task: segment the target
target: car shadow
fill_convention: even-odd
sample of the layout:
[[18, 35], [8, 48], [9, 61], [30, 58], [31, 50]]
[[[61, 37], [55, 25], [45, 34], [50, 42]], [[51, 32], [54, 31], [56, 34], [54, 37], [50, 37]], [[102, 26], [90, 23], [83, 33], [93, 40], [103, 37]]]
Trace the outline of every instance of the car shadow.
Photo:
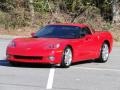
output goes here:
[[10, 66], [9, 62], [6, 60], [0, 60], [0, 66]]
[[[85, 61], [80, 61], [72, 64], [71, 66], [76, 66], [84, 64], [87, 64], [90, 63], [88, 64], [92, 63], [96, 63], [96, 61], [94, 60], [87, 60]], [[62, 68], [59, 66], [54, 66], [57, 68]], [[64, 68], [63, 67], [63, 69], [64, 69]]]
[[16, 67], [20, 68], [18, 67], [23, 68], [50, 68], [55, 67], [53, 65], [41, 64], [33, 64], [29, 63], [31, 64], [25, 63], [20, 63], [15, 65], [11, 65], [7, 60], [0, 60], [0, 66], [12, 67]]
[[[13, 67], [26, 68], [62, 68], [59, 66], [46, 64], [38, 64], [24, 63], [20, 63], [15, 65], [11, 65], [7, 60], [0, 60], [0, 66]], [[85, 61], [81, 61], [76, 63], [74, 63], [70, 66], [74, 66], [83, 64], [92, 63], [97, 63], [93, 60], [89, 60]]]
[[84, 64], [90, 63], [88, 64], [92, 63], [96, 63], [95, 62], [94, 60], [87, 60], [85, 61], [80, 61], [72, 64], [71, 66], [79, 65]]

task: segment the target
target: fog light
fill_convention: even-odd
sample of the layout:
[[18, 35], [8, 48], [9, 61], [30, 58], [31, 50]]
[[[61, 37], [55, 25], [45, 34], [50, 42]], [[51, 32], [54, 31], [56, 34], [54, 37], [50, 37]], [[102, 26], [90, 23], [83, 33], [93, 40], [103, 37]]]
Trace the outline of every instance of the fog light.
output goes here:
[[54, 61], [55, 59], [55, 57], [53, 56], [49, 56], [49, 60]]

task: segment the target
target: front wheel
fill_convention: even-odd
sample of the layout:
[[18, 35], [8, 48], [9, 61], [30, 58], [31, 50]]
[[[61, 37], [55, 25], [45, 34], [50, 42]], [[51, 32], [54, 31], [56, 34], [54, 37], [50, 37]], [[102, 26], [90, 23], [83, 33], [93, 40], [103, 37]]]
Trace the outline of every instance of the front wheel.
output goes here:
[[67, 68], [71, 65], [72, 61], [72, 51], [70, 47], [69, 47], [65, 48], [65, 49], [63, 53], [61, 65], [61, 67], [66, 68]]
[[107, 43], [104, 43], [101, 48], [100, 56], [98, 60], [100, 62], [106, 62], [108, 60], [109, 56], [109, 47]]

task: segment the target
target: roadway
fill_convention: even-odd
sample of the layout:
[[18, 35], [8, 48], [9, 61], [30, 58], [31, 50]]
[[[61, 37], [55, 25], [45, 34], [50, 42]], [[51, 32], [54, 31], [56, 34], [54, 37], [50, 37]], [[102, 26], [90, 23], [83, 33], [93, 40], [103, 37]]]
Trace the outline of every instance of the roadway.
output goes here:
[[73, 65], [69, 68], [66, 69], [57, 67], [53, 67], [45, 65], [40, 66], [38, 65], [30, 65], [24, 66], [26, 65], [15, 67], [16, 66], [11, 66], [6, 60], [6, 48], [8, 44], [11, 40], [5, 39], [0, 39], [0, 90], [43, 90], [48, 90], [46, 89], [53, 90], [119, 90], [120, 88], [120, 47], [113, 47], [113, 50], [111, 54], [110, 55], [108, 62], [104, 63], [99, 63], [91, 61], [83, 62]]

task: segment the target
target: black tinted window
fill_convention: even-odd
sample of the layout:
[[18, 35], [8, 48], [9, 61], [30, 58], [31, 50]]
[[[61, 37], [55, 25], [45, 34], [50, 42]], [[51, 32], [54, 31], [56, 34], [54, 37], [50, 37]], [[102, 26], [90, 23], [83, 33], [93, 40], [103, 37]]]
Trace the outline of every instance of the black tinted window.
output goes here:
[[60, 25], [50, 25], [46, 26], [39, 30], [35, 35], [35, 37], [41, 37], [54, 38], [77, 38], [79, 34], [79, 31], [82, 29], [80, 27], [74, 26]]
[[82, 29], [81, 33], [86, 34], [84, 35], [91, 34], [91, 32], [89, 28], [87, 27], [86, 27]]

